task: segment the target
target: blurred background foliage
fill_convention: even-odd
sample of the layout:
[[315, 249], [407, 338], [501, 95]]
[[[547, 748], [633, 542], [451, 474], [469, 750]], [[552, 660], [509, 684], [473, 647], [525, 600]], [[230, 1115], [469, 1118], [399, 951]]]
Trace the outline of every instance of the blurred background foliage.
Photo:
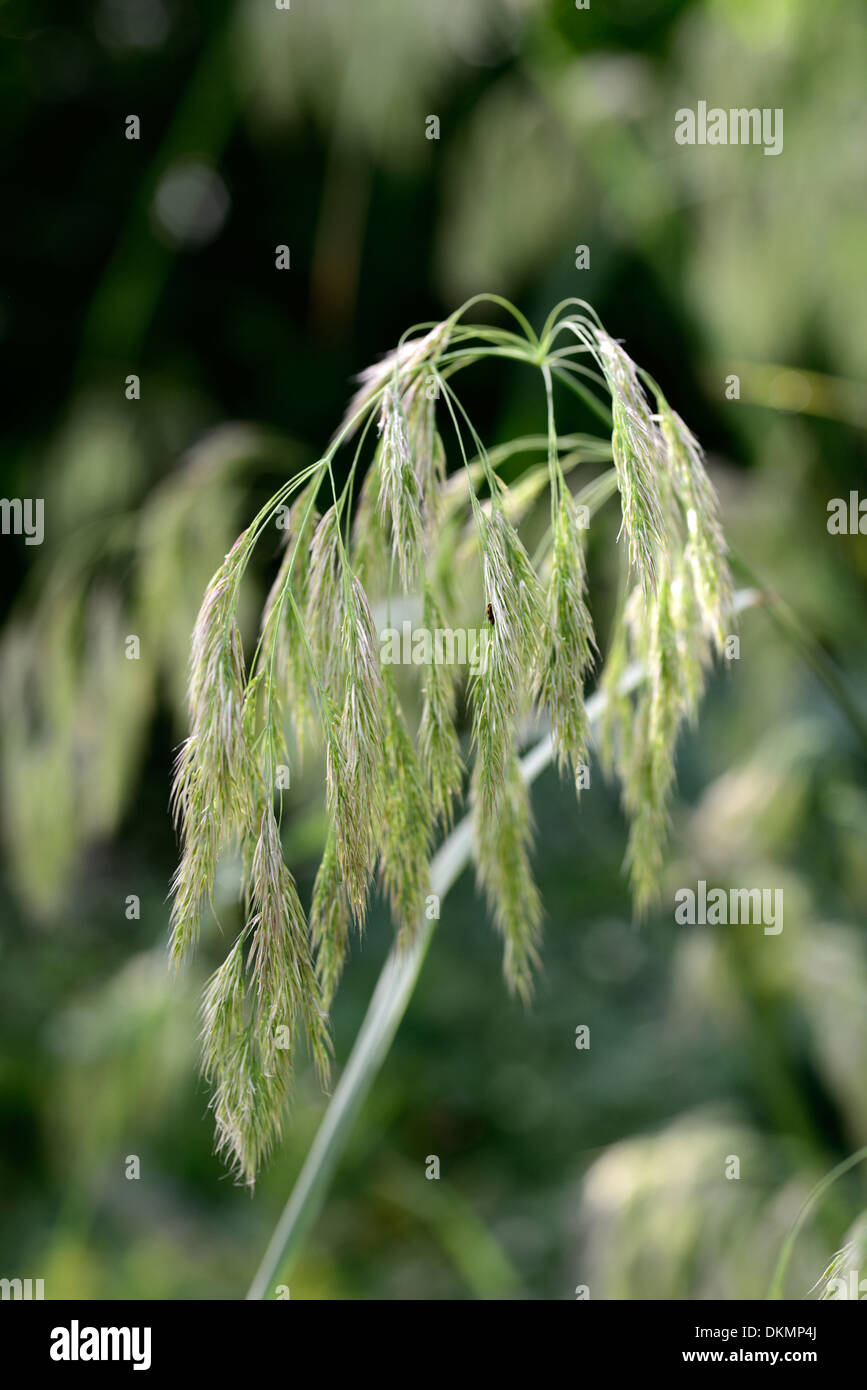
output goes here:
[[[392, 346], [409, 323], [442, 316], [475, 291], [507, 293], [536, 321], [563, 295], [587, 297], [706, 444], [734, 550], [787, 601], [865, 709], [865, 541], [826, 532], [827, 500], [864, 486], [865, 158], [863, 132], [867, 10], [853, 0], [617, 0], [579, 12], [569, 0], [297, 0], [283, 13], [266, 0], [100, 0], [78, 6], [9, 0], [0, 10], [5, 111], [0, 338], [6, 389], [3, 495], [45, 497], [45, 544], [6, 537], [2, 641], [2, 818], [0, 1274], [45, 1278], [47, 1297], [240, 1297], [324, 1107], [303, 1066], [291, 1134], [250, 1201], [217, 1164], [196, 1051], [198, 991], [224, 949], [215, 930], [188, 977], [170, 983], [165, 970], [166, 893], [175, 851], [166, 809], [172, 750], [183, 733], [186, 644], [203, 587], [241, 525], [282, 477], [315, 457], [341, 417], [353, 374]], [[291, 1286], [293, 1298], [573, 1297], [680, 1298], [762, 1296], [783, 1236], [814, 1179], [867, 1139], [867, 974], [864, 743], [767, 610], [744, 615], [740, 661], [715, 681], [699, 728], [684, 741], [664, 908], [636, 929], [620, 872], [625, 832], [615, 795], [596, 773], [580, 810], [551, 770], [535, 785], [539, 876], [547, 911], [543, 977], [529, 1013], [506, 998], [495, 938], [466, 878], [448, 899], [421, 984]], [[785, 931], [674, 927], [672, 892], [695, 881], [785, 888]], [[785, 151], [675, 146], [674, 109], [698, 102], [785, 109]], [[805, 1295], [867, 1203], [867, 1183], [857, 1169], [822, 1202], [798, 1242], [788, 1288]], [[509, 370], [465, 380], [466, 402], [489, 444], [544, 425], [536, 384]], [[390, 940], [381, 912], [350, 963], [335, 1009], [336, 1058], [345, 1059]], [[286, 851], [308, 895], [324, 831], [319, 771], [292, 779]], [[616, 584], [611, 532], [590, 550], [596, 608], [604, 615]], [[219, 907], [232, 925], [234, 884], [227, 871]], [[560, 428], [594, 428], [572, 401]], [[423, 1178], [428, 1154], [442, 1160], [440, 1183]], [[290, 246], [291, 271], [275, 270], [276, 245]], [[590, 1051], [574, 1048], [577, 1025], [591, 1027]], [[141, 660], [124, 659], [127, 635], [140, 637]], [[590, 269], [575, 269], [576, 245], [590, 246]], [[740, 401], [724, 397], [729, 374], [741, 377]], [[128, 375], [140, 376], [141, 400], [125, 399]], [[141, 1156], [141, 1180], [124, 1177], [130, 1154]], [[740, 1157], [740, 1180], [724, 1179], [727, 1156]], [[141, 118], [141, 140], [124, 138], [130, 114]], [[440, 117], [440, 140], [424, 138], [429, 114]], [[124, 915], [128, 895], [141, 898], [140, 920]]]

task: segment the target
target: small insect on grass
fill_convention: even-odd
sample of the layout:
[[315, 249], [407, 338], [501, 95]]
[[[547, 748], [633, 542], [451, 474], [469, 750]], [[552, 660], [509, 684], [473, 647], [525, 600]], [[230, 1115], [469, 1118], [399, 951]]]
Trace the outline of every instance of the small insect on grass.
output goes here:
[[[503, 941], [505, 978], [513, 992], [528, 1000], [540, 949], [542, 901], [532, 875], [532, 814], [519, 766], [519, 728], [533, 708], [548, 721], [557, 764], [581, 788], [589, 734], [584, 692], [599, 657], [588, 601], [584, 537], [586, 521], [617, 492], [621, 511], [622, 591], [613, 635], [595, 683], [608, 694], [602, 754], [620, 781], [630, 826], [626, 862], [639, 910], [659, 892], [679, 730], [695, 714], [712, 657], [722, 651], [732, 609], [731, 585], [716, 501], [697, 441], [663, 395], [581, 300], [558, 304], [538, 335], [514, 306], [490, 296], [511, 318], [508, 328], [469, 323], [473, 299], [443, 322], [411, 328], [392, 353], [363, 373], [347, 412], [324, 456], [285, 483], [243, 531], [209, 584], [194, 631], [189, 684], [189, 736], [178, 755], [173, 801], [183, 847], [174, 882], [171, 957], [177, 963], [193, 950], [213, 895], [218, 862], [239, 850], [245, 923], [204, 993], [202, 1064], [212, 1087], [218, 1146], [249, 1184], [281, 1133], [292, 1084], [298, 1035], [303, 1034], [323, 1079], [330, 1069], [329, 1009], [353, 932], [361, 932], [376, 884], [388, 901], [399, 943], [412, 943], [423, 920], [433, 848], [466, 796], [475, 819], [475, 872]], [[420, 717], [414, 734], [405, 686], [379, 661], [374, 609], [408, 595], [419, 603], [429, 630], [459, 625], [461, 591], [486, 594], [487, 644], [462, 693], [459, 668], [438, 662], [415, 671]], [[455, 388], [460, 373], [482, 361], [506, 358], [538, 373], [545, 432], [485, 448]], [[280, 844], [282, 769], [312, 746], [323, 759], [327, 836], [307, 915]], [[250, 657], [244, 652], [238, 612], [244, 572], [278, 511], [289, 516], [285, 544]], [[559, 433], [556, 420], [560, 394], [612, 423], [606, 437]], [[644, 682], [623, 695], [622, 674], [635, 661], [647, 672]], [[547, 496], [551, 518], [540, 544], [535, 504]], [[499, 469], [518, 458], [527, 466], [508, 484]], [[340, 487], [334, 458], [347, 451]], [[582, 471], [610, 463], [581, 486]], [[457, 723], [466, 703], [470, 728]]]

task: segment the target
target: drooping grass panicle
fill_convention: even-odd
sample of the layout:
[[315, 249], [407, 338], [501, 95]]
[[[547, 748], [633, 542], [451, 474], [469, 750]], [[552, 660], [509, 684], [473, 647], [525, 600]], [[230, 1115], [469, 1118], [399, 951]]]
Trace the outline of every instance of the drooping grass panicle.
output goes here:
[[249, 943], [248, 965], [254, 990], [259, 1044], [266, 1067], [271, 1070], [281, 1064], [280, 1053], [290, 1053], [298, 1023], [302, 1020], [316, 1065], [324, 1076], [328, 1070], [329, 1041], [325, 1017], [318, 995], [306, 918], [292, 876], [285, 862], [272, 803], [266, 802], [262, 809], [259, 833], [252, 855], [249, 888], [251, 915], [248, 923]]
[[274, 703], [272, 709], [281, 723], [283, 711], [292, 723], [299, 760], [312, 736], [314, 727], [314, 712], [310, 694], [311, 674], [304, 636], [303, 619], [309, 600], [311, 569], [311, 544], [319, 519], [314, 503], [319, 480], [314, 479], [291, 506], [285, 527], [281, 562], [264, 605], [261, 624], [261, 672], [266, 676], [269, 697]]
[[532, 818], [529, 796], [516, 755], [511, 751], [503, 768], [503, 786], [495, 818], [486, 814], [480, 795], [479, 768], [474, 775], [474, 852], [478, 878], [493, 913], [496, 926], [504, 941], [504, 974], [510, 989], [527, 1003], [532, 993], [533, 976], [538, 965], [538, 946], [542, 917], [541, 899], [531, 870]]
[[257, 797], [257, 774], [244, 733], [245, 674], [241, 639], [235, 616], [238, 578], [246, 556], [247, 535], [241, 535], [210, 583], [193, 633], [189, 693], [191, 731], [177, 758], [172, 800], [174, 815], [182, 836], [183, 852], [173, 883], [171, 958], [178, 962], [197, 938], [200, 916], [211, 896], [218, 855], [222, 846], [248, 823]]
[[[234, 837], [244, 852], [248, 920], [243, 933], [206, 991], [203, 1024], [203, 1060], [213, 1084], [218, 1145], [247, 1182], [252, 1182], [261, 1160], [279, 1134], [291, 1083], [294, 1036], [302, 1020], [318, 1068], [326, 1071], [328, 1051], [327, 1023], [318, 999], [306, 924], [293, 880], [282, 857], [269, 784], [256, 757], [254, 731], [265, 670], [247, 682], [236, 613], [239, 581], [248, 555], [250, 537], [245, 532], [219, 569], [205, 596], [193, 638], [190, 688], [191, 733], [179, 756], [173, 796], [184, 847], [174, 886], [172, 959], [180, 959], [195, 940], [204, 907], [210, 899], [219, 854]], [[241, 939], [249, 943], [250, 988], [245, 989]]]
[[345, 675], [345, 651], [341, 638], [345, 589], [345, 562], [342, 551], [338, 507], [333, 505], [324, 512], [315, 529], [310, 546], [307, 598], [304, 624], [323, 688], [332, 695], [339, 690]]
[[600, 722], [598, 749], [602, 768], [608, 776], [620, 776], [622, 782], [630, 762], [635, 731], [633, 724], [633, 696], [622, 689], [632, 662], [641, 659], [636, 655], [645, 618], [644, 596], [639, 586], [630, 584], [626, 576], [622, 576], [620, 595], [608, 647], [599, 677], [598, 688], [605, 697], [605, 705]]
[[422, 525], [419, 484], [411, 451], [407, 420], [399, 393], [392, 385], [384, 391], [379, 425], [380, 437], [375, 464], [378, 474], [378, 504], [381, 521], [390, 523], [393, 550], [403, 590], [407, 591], [418, 572], [422, 539]]
[[489, 627], [485, 656], [472, 680], [473, 714], [473, 735], [477, 758], [477, 794], [483, 815], [494, 816], [505, 782], [505, 772], [513, 750], [515, 722], [524, 701], [528, 698], [545, 624], [544, 605], [541, 584], [515, 529], [495, 499], [489, 514], [479, 519], [481, 539], [485, 606]]
[[627, 541], [630, 568], [638, 577], [647, 594], [655, 587], [659, 556], [666, 544], [660, 493], [660, 476], [664, 469], [665, 453], [663, 443], [633, 363], [620, 345], [601, 329], [596, 330], [598, 357], [611, 397], [613, 422], [612, 445], [622, 509], [622, 529]]
[[536, 698], [549, 712], [557, 762], [561, 769], [569, 764], [576, 779], [587, 758], [587, 723], [583, 696], [584, 680], [593, 663], [596, 646], [591, 617], [585, 599], [586, 571], [578, 513], [570, 493], [564, 488], [561, 492], [553, 527], [551, 567], [546, 602], [547, 631], [538, 653], [535, 690]]
[[712, 647], [700, 614], [694, 586], [694, 574], [686, 551], [672, 557], [669, 602], [676, 652], [676, 663], [681, 711], [684, 718], [691, 722], [695, 721], [712, 657]]
[[404, 943], [412, 939], [420, 927], [429, 891], [429, 864], [433, 835], [433, 810], [428, 787], [417, 755], [401, 714], [391, 668], [386, 668], [384, 712], [384, 751], [385, 778], [381, 838], [381, 859], [383, 884], [390, 903], [394, 922]]
[[422, 714], [419, 731], [419, 746], [433, 813], [446, 828], [451, 824], [454, 805], [461, 792], [464, 768], [455, 721], [457, 672], [454, 666], [441, 659], [441, 639], [446, 630], [442, 612], [430, 584], [425, 585], [423, 619], [425, 629], [432, 634], [434, 659], [425, 670]]
[[336, 436], [350, 438], [368, 408], [372, 408], [378, 397], [389, 383], [399, 380], [405, 381], [416, 375], [425, 362], [435, 362], [447, 345], [452, 327], [451, 320], [446, 320], [432, 326], [427, 332], [417, 337], [409, 337], [394, 350], [361, 372], [357, 378], [359, 385], [350, 402]]
[[678, 414], [670, 408], [659, 392], [657, 398], [661, 428], [666, 446], [668, 463], [675, 492], [683, 509], [688, 533], [686, 552], [703, 626], [720, 654], [724, 651], [727, 626], [732, 617], [732, 586], [727, 557], [727, 548], [719, 518], [716, 495], [707, 474], [700, 445]]
[[444, 444], [437, 428], [436, 415], [438, 388], [434, 378], [420, 375], [405, 393], [404, 401], [410, 454], [414, 463], [419, 495], [419, 501], [426, 538], [430, 537], [442, 518], [446, 474], [446, 461]]
[[[464, 787], [463, 737], [472, 745], [471, 798], [477, 875], [504, 943], [504, 969], [511, 989], [527, 1000], [536, 968], [542, 911], [531, 868], [532, 815], [517, 755], [520, 729], [536, 707], [549, 718], [556, 761], [582, 788], [589, 733], [583, 693], [597, 654], [587, 590], [584, 525], [617, 490], [627, 553], [615, 626], [598, 684], [609, 696], [601, 752], [620, 780], [630, 829], [626, 858], [636, 904], [643, 909], [660, 890], [680, 728], [695, 715], [714, 649], [722, 650], [732, 590], [716, 503], [698, 443], [655, 386], [580, 301], [564, 301], [537, 335], [516, 310], [510, 329], [467, 323], [465, 306], [442, 324], [413, 329], [396, 350], [369, 369], [324, 457], [284, 485], [239, 539], [208, 587], [193, 637], [189, 737], [179, 753], [173, 798], [184, 844], [174, 886], [172, 956], [179, 960], [191, 947], [213, 893], [218, 858], [232, 843], [241, 850], [244, 926], [205, 989], [202, 1062], [211, 1084], [219, 1147], [249, 1182], [280, 1133], [301, 1032], [323, 1073], [329, 1057], [327, 1013], [344, 966], [353, 921], [361, 931], [375, 884], [387, 900], [399, 942], [410, 942], [424, 919], [436, 827], [448, 828]], [[308, 921], [281, 846], [280, 823], [291, 811], [274, 771], [289, 756], [283, 734], [290, 728], [298, 751], [314, 729], [322, 735], [327, 831]], [[486, 448], [455, 387], [461, 372], [486, 358], [519, 362], [542, 374], [547, 409], [546, 430]], [[248, 675], [238, 619], [238, 590], [254, 545], [278, 509], [285, 513], [285, 548], [266, 602]], [[374, 614], [391, 616], [393, 602], [420, 616], [432, 657], [400, 676], [382, 663]], [[611, 396], [611, 439], [558, 432], [556, 393], [562, 383], [606, 422], [601, 390]], [[474, 638], [467, 672], [445, 659], [447, 627], [461, 617]], [[458, 472], [447, 477], [441, 422], [457, 442]], [[332, 466], [337, 449], [351, 439], [353, 457], [339, 486]], [[573, 496], [569, 473], [579, 467], [598, 470]], [[419, 700], [418, 734], [413, 735], [412, 678]], [[540, 514], [550, 490], [550, 526]]]
[[[626, 859], [638, 912], [643, 912], [658, 899], [670, 818], [670, 801], [675, 779], [677, 743], [684, 722], [694, 719], [707, 676], [711, 650], [694, 592], [693, 575], [684, 550], [662, 556], [655, 593], [647, 597], [637, 584], [629, 595], [619, 633], [606, 663], [603, 684], [609, 699], [603, 735], [608, 767], [615, 766], [623, 786], [623, 804], [631, 823]], [[631, 697], [618, 695], [616, 687], [629, 661], [640, 664], [647, 678]]]
[[211, 1106], [214, 1116], [216, 1135], [216, 1149], [242, 1181], [252, 1188], [259, 1170], [279, 1138], [289, 1097], [292, 1078], [291, 1067], [268, 1071], [264, 1066], [254, 1036], [249, 1028], [243, 1027], [232, 1035], [229, 1046], [208, 1073], [213, 1090]]
[[369, 593], [385, 593], [388, 587], [390, 564], [390, 550], [388, 534], [381, 520], [382, 510], [380, 502], [381, 471], [372, 466], [364, 477], [352, 526], [352, 540], [351, 549], [353, 569]]
[[244, 965], [245, 930], [239, 934], [223, 962], [210, 978], [205, 986], [202, 1003], [202, 1070], [207, 1080], [212, 1081], [217, 1077], [244, 1026], [246, 983]]
[[316, 972], [323, 1007], [327, 1009], [330, 1005], [341, 976], [348, 945], [351, 920], [350, 906], [341, 875], [335, 827], [329, 828], [322, 857], [314, 885], [310, 920], [312, 941], [316, 956]]
[[384, 767], [382, 756], [384, 741], [384, 692], [371, 613], [366, 594], [356, 575], [346, 584], [342, 637], [346, 673], [345, 691], [339, 720], [333, 713], [327, 735], [327, 784], [329, 813], [336, 830], [338, 858], [348, 897], [357, 920], [363, 922], [369, 885], [376, 863], [384, 800]]
[[670, 575], [658, 573], [656, 591], [647, 602], [650, 610], [649, 630], [644, 635], [644, 656], [648, 679], [637, 697], [634, 719], [635, 723], [630, 760], [624, 782], [624, 804], [631, 821], [626, 863], [629, 870], [638, 911], [646, 910], [658, 894], [669, 815], [669, 795], [674, 779], [674, 756], [677, 738], [684, 711], [679, 676], [678, 651], [673, 619]]
[[294, 883], [282, 855], [271, 804], [263, 807], [259, 835], [252, 849], [248, 890], [250, 916], [221, 967], [213, 974], [204, 995], [202, 1039], [203, 1071], [214, 1088], [213, 1101], [218, 1147], [244, 1181], [252, 1185], [259, 1168], [280, 1135], [293, 1081], [296, 1033], [302, 1023], [314, 1061], [323, 1079], [328, 1077], [330, 1046], [326, 1019], [313, 969], [307, 926]]

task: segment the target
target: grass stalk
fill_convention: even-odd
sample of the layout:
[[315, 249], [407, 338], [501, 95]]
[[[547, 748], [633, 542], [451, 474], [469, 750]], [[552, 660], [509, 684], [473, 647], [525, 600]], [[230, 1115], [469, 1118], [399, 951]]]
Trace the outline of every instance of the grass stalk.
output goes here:
[[867, 1146], [864, 1146], [848, 1157], [830, 1171], [814, 1186], [802, 1206], [783, 1244], [767, 1295], [768, 1301], [780, 1301], [783, 1297], [783, 1289], [785, 1277], [797, 1237], [808, 1216], [822, 1195], [842, 1176], [859, 1163], [867, 1158]]

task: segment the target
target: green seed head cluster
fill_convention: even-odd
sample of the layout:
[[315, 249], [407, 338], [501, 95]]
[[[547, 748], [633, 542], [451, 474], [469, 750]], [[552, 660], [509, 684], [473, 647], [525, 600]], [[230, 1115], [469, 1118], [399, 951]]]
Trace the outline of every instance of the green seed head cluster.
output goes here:
[[591, 618], [585, 599], [586, 572], [581, 535], [574, 502], [569, 492], [562, 491], [553, 526], [552, 548], [546, 606], [545, 638], [537, 658], [536, 696], [541, 706], [549, 711], [555, 751], [560, 770], [569, 765], [576, 778], [587, 757], [587, 726], [583, 695], [584, 680], [594, 661], [595, 643]]
[[[732, 600], [724, 544], [699, 446], [659, 391], [579, 301], [558, 305], [539, 336], [505, 301], [497, 301], [513, 315], [515, 330], [469, 325], [465, 306], [443, 323], [411, 331], [395, 352], [367, 372], [326, 455], [285, 484], [236, 542], [208, 587], [193, 637], [189, 690], [190, 734], [179, 755], [173, 799], [184, 846], [174, 885], [171, 956], [178, 961], [192, 949], [212, 896], [219, 857], [234, 847], [242, 862], [243, 928], [205, 991], [202, 1040], [220, 1147], [249, 1183], [278, 1136], [291, 1086], [296, 1038], [302, 1032], [323, 1075], [329, 1058], [327, 1015], [353, 931], [363, 927], [372, 891], [382, 889], [401, 943], [411, 941], [423, 920], [430, 892], [429, 863], [438, 828], [447, 828], [465, 791], [474, 812], [476, 874], [503, 942], [507, 983], [524, 999], [531, 991], [543, 912], [531, 868], [533, 817], [517, 754], [528, 717], [548, 722], [558, 764], [579, 786], [588, 755], [584, 687], [598, 656], [587, 596], [586, 519], [619, 492], [626, 560], [620, 613], [600, 678], [611, 696], [602, 752], [620, 777], [631, 828], [627, 859], [639, 906], [651, 901], [659, 883], [679, 728], [696, 710], [712, 651], [723, 647]], [[547, 410], [547, 431], [486, 450], [454, 388], [456, 374], [484, 358], [519, 360], [540, 373]], [[278, 768], [312, 745], [322, 753], [328, 830], [307, 919], [281, 847]], [[467, 594], [485, 640], [469, 677], [441, 659], [417, 668], [417, 704], [406, 676], [381, 663], [374, 612], [395, 602], [413, 603], [430, 634], [455, 626]], [[238, 615], [239, 590], [253, 549], [278, 511], [288, 514], [283, 551], [249, 661], [243, 651]], [[610, 437], [560, 435], [555, 422], [555, 389], [564, 385], [611, 421]], [[622, 676], [632, 662], [641, 662], [648, 676], [632, 696], [618, 693]], [[577, 492], [570, 481], [578, 464], [612, 464]], [[530, 536], [533, 506], [548, 493], [551, 526]], [[529, 465], [507, 486], [500, 466], [523, 456]], [[334, 457], [348, 445], [347, 467], [338, 474]]]
[[485, 659], [472, 688], [474, 714], [473, 735], [478, 755], [477, 802], [481, 819], [495, 817], [503, 795], [507, 769], [514, 752], [517, 717], [529, 690], [529, 677], [536, 665], [545, 622], [542, 587], [515, 529], [496, 499], [488, 516], [479, 518], [486, 608], [489, 603], [493, 624]]

